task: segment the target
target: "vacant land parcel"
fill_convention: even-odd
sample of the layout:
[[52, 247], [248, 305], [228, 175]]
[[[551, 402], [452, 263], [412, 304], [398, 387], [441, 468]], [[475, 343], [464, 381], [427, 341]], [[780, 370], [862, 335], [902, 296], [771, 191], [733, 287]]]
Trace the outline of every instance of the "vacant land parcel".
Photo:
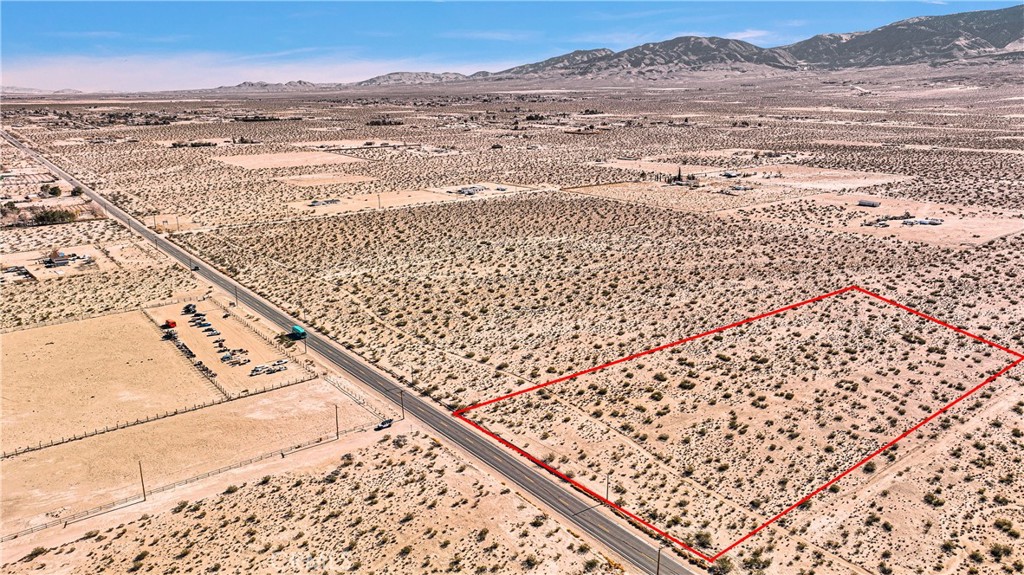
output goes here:
[[8, 451], [71, 436], [166, 411], [216, 399], [217, 392], [171, 344], [161, 340], [161, 332], [140, 310], [73, 322], [17, 331], [2, 335], [4, 388], [2, 449]]
[[[897, 441], [1020, 362], [1024, 356], [892, 304], [858, 288], [847, 289], [734, 324], [460, 410], [505, 443], [562, 476], [662, 533], [707, 561], [715, 559], [862, 465], [866, 474], [843, 480], [843, 487], [854, 487], [878, 469], [874, 457], [884, 452], [894, 462]], [[633, 453], [637, 444], [653, 458]]]
[[215, 159], [225, 163], [251, 170], [257, 169], [280, 168], [288, 168], [304, 166], [327, 165], [365, 162], [366, 160], [345, 155], [326, 152], [286, 152], [281, 153], [223, 156], [216, 157]]
[[336, 430], [335, 409], [337, 405], [339, 424], [348, 429], [372, 426], [375, 417], [358, 405], [341, 396], [334, 387], [320, 380], [312, 381], [228, 402], [20, 455], [4, 461], [4, 488], [0, 502], [3, 518], [0, 528], [5, 535], [57, 518], [66, 517], [119, 499], [140, 495], [139, 464], [144, 469], [147, 489], [153, 490], [253, 458], [292, 448], [318, 438], [333, 439]]

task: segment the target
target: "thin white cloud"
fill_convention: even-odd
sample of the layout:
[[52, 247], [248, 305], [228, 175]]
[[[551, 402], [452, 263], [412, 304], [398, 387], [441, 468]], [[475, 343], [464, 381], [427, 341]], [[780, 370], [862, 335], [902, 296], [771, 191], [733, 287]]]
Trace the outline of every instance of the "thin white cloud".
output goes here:
[[772, 36], [772, 32], [764, 30], [750, 29], [746, 29], [746, 30], [728, 33], [724, 37], [726, 38], [747, 41], [763, 39]]
[[328, 51], [328, 48], [318, 47], [305, 47], [274, 52], [270, 52], [251, 54], [230, 57], [230, 61], [237, 62], [265, 60], [312, 53]]
[[644, 43], [661, 40], [661, 36], [649, 33], [615, 32], [583, 34], [569, 38], [570, 42], [577, 43], [596, 45], [613, 48], [633, 47]]
[[130, 34], [118, 31], [100, 30], [90, 31], [66, 31], [44, 32], [45, 36], [70, 40], [93, 40], [98, 41], [109, 40], [128, 41], [148, 43], [178, 43], [190, 39], [190, 35], [182, 34], [150, 35], [136, 34]]
[[436, 37], [450, 39], [478, 40], [489, 41], [514, 42], [529, 40], [537, 37], [537, 33], [528, 31], [451, 31], [438, 34]]
[[467, 74], [482, 70], [500, 71], [522, 63], [506, 61], [443, 62], [424, 59], [356, 59], [333, 56], [319, 57], [294, 62], [241, 60], [237, 56], [212, 53], [192, 53], [176, 55], [132, 55], [120, 57], [68, 56], [56, 57], [43, 57], [2, 62], [0, 69], [0, 84], [51, 90], [70, 88], [85, 91], [154, 91], [208, 88], [250, 81], [283, 82], [301, 80], [318, 83], [355, 82], [386, 73], [400, 71], [458, 72]]
[[685, 9], [677, 8], [659, 9], [643, 10], [627, 12], [607, 12], [603, 11], [593, 12], [584, 15], [583, 18], [587, 20], [600, 21], [619, 21], [629, 19], [645, 19], [668, 14], [677, 14], [683, 12]]
[[73, 39], [119, 39], [125, 36], [122, 32], [101, 30], [95, 30], [93, 31], [70, 31], [48, 32], [44, 32], [44, 35], [55, 37]]

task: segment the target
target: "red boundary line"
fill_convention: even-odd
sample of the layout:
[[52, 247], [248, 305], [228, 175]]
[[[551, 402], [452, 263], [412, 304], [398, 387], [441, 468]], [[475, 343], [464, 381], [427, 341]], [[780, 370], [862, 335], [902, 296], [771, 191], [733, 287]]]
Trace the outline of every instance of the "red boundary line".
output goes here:
[[[613, 509], [709, 563], [713, 562], [723, 555], [775, 522], [917, 430], [1004, 374], [1024, 362], [1024, 354], [1012, 350], [858, 286], [852, 285], [845, 288], [720, 327], [603, 364], [454, 411], [452, 415], [592, 497], [608, 505]], [[952, 330], [960, 334], [1012, 355], [1017, 359], [959, 397], [933, 413], [832, 479], [714, 555], [708, 555], [690, 546], [590, 489], [464, 415], [467, 412], [558, 383], [566, 381], [625, 362], [787, 311], [851, 291], [857, 291]]]

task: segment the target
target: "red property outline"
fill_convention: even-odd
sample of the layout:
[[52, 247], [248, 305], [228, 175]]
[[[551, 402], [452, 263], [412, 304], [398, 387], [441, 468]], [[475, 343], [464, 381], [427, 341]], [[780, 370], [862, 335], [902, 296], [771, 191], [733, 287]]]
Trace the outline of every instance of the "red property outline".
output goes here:
[[[456, 410], [452, 415], [580, 490], [707, 562], [711, 563], [832, 485], [876, 456], [888, 449], [983, 387], [992, 382], [1024, 361], [1024, 354], [1012, 350], [865, 289], [855, 285], [851, 286], [701, 333], [540, 384]], [[714, 555], [708, 555], [695, 549], [562, 473], [529, 453], [497, 435], [464, 415], [476, 409], [607, 368], [733, 328], [851, 291], [862, 293], [947, 328], [965, 336], [1007, 353], [1017, 359], [956, 399], [933, 413], [834, 478], [805, 496], [801, 499]]]

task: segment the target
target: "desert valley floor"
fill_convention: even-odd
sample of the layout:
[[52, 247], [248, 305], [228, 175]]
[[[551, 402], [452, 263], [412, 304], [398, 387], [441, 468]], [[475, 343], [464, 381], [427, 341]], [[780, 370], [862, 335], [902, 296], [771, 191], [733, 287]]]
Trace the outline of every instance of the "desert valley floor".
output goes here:
[[[703, 73], [679, 84], [552, 89], [494, 84], [488, 93], [398, 86], [311, 95], [207, 93], [156, 98], [13, 98], [4, 103], [2, 128], [171, 241], [373, 364], [448, 413], [853, 285], [937, 319], [948, 327], [859, 291], [851, 291], [473, 410], [470, 419], [707, 557], [725, 553], [712, 564], [673, 542], [665, 550], [698, 572], [796, 574], [990, 574], [1024, 572], [1024, 366], [1024, 102], [1019, 65], [994, 69], [908, 67], [894, 72]], [[622, 561], [512, 487], [322, 361], [113, 219], [73, 186], [6, 141], [0, 147], [3, 170], [3, 427], [2, 560], [4, 573], [372, 572], [619, 573]], [[829, 487], [737, 545], [732, 544], [826, 483]], [[74, 222], [17, 227], [43, 214], [71, 212]], [[942, 413], [866, 463], [860, 460], [950, 404]], [[140, 471], [154, 496], [136, 504]], [[191, 322], [181, 309], [191, 302], [207, 320]], [[390, 430], [372, 430], [384, 417], [398, 420]], [[163, 338], [170, 320], [176, 323], [177, 342]], [[255, 364], [285, 368], [249, 375]]]

